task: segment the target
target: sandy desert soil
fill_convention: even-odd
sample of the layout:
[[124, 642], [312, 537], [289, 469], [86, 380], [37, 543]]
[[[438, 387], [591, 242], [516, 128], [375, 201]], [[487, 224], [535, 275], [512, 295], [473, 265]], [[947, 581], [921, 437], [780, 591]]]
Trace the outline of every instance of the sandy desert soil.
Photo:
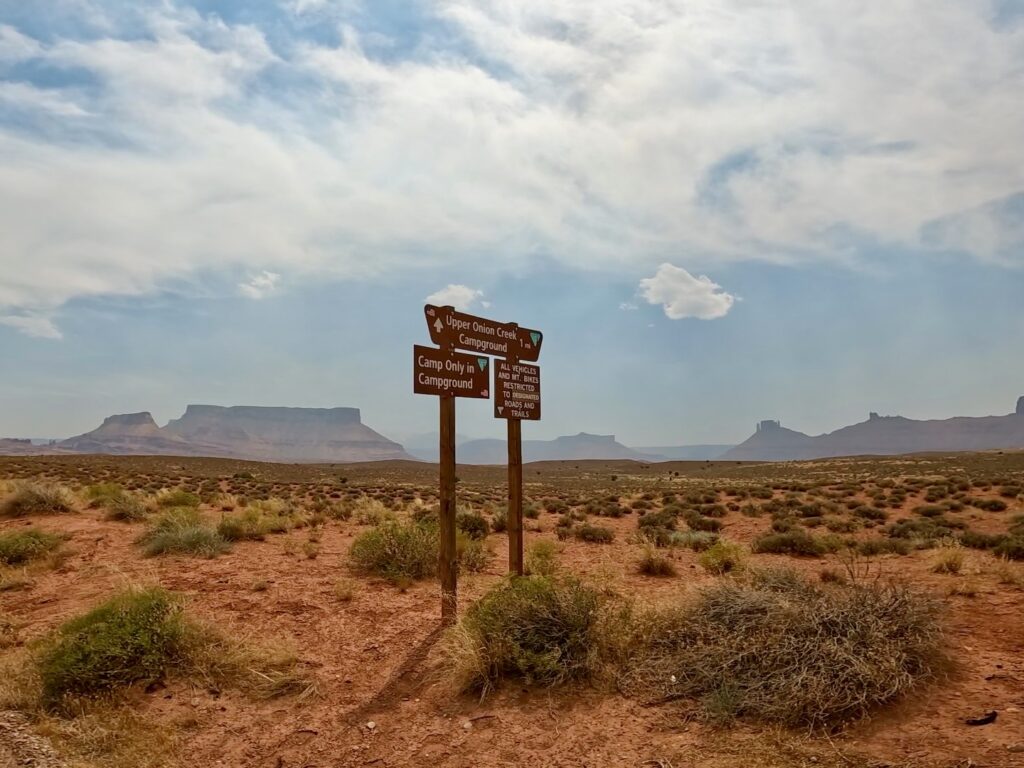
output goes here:
[[[578, 685], [548, 691], [509, 683], [482, 701], [470, 695], [452, 696], [435, 674], [440, 599], [436, 583], [423, 580], [405, 588], [352, 572], [346, 556], [354, 537], [368, 526], [331, 518], [321, 527], [315, 559], [308, 557], [309, 528], [269, 536], [263, 541], [234, 543], [230, 552], [210, 560], [179, 555], [144, 558], [135, 542], [143, 524], [110, 521], [83, 503], [74, 514], [0, 521], [0, 532], [31, 525], [68, 534], [68, 555], [53, 569], [32, 571], [0, 593], [0, 617], [13, 626], [16, 639], [0, 652], [11, 653], [129, 584], [158, 584], [187, 596], [189, 611], [242, 638], [290, 643], [318, 683], [315, 695], [255, 701], [235, 691], [208, 689], [177, 681], [130, 693], [129, 707], [170, 734], [174, 747], [166, 755], [166, 765], [286, 768], [342, 766], [552, 766], [891, 766], [1007, 768], [1024, 765], [1024, 579], [1010, 584], [991, 552], [968, 550], [961, 574], [932, 573], [935, 549], [869, 558], [871, 577], [901, 579], [941, 596], [948, 605], [951, 649], [958, 665], [950, 678], [920, 689], [914, 695], [832, 735], [792, 732], [743, 721], [727, 727], [704, 724], [687, 703], [651, 707], [611, 692]], [[773, 465], [693, 462], [641, 465], [630, 462], [553, 462], [526, 466], [526, 495], [535, 501], [559, 497], [571, 507], [615, 495], [625, 507], [649, 494], [656, 509], [664, 494], [715, 493], [720, 503], [763, 504], [767, 499], [731, 497], [725, 489], [767, 488], [775, 500], [811, 487], [837, 491], [836, 500], [869, 503], [879, 481], [922, 478], [921, 491], [890, 511], [890, 521], [913, 517], [929, 487], [967, 478], [967, 498], [1000, 498], [1000, 489], [1024, 484], [1024, 454], [981, 454], [883, 459], [852, 459]], [[374, 497], [396, 508], [435, 502], [436, 467], [411, 463], [297, 466], [196, 459], [107, 457], [0, 457], [0, 480], [45, 479], [77, 487], [113, 480], [142, 493], [181, 485], [207, 496], [219, 492], [256, 498], [279, 497], [301, 506]], [[668, 600], [712, 580], [689, 549], [671, 550], [678, 576], [656, 579], [638, 574], [637, 509], [618, 518], [592, 517], [616, 531], [612, 544], [559, 541], [562, 568], [615, 589], [654, 600]], [[481, 509], [501, 502], [505, 491], [502, 468], [459, 467], [461, 502]], [[493, 533], [486, 539], [497, 555], [485, 572], [460, 579], [460, 610], [500, 580], [507, 569], [507, 537]], [[974, 530], [997, 534], [1024, 510], [1024, 495], [1015, 495], [1000, 513], [967, 507], [947, 514]], [[772, 525], [770, 516], [751, 517], [731, 508], [723, 518], [725, 536], [748, 544]], [[843, 568], [835, 554], [813, 559], [754, 554], [753, 563], [785, 563], [816, 578], [824, 568]], [[526, 544], [541, 538], [554, 540], [557, 515], [543, 512], [528, 524]], [[994, 709], [999, 717], [991, 725], [969, 726], [964, 720]], [[356, 584], [351, 601], [339, 600], [335, 586], [344, 579]], [[104, 765], [104, 757], [76, 755], [78, 765]], [[207, 502], [204, 513], [214, 519], [224, 511]], [[880, 536], [880, 529], [855, 533], [855, 537]]]

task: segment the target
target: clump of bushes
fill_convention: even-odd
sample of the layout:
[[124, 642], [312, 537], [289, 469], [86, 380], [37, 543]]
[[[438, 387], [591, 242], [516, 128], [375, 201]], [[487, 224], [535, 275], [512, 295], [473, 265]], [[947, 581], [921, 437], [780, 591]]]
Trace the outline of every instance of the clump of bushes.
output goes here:
[[905, 539], [890, 539], [872, 538], [863, 540], [857, 543], [856, 548], [857, 553], [867, 557], [883, 554], [909, 555], [911, 548], [910, 543]]
[[1024, 560], [1024, 535], [1015, 535], [1007, 537], [993, 548], [993, 553], [998, 557], [1010, 560], [1019, 561]]
[[128, 591], [115, 597], [86, 614], [63, 625], [38, 659], [43, 704], [50, 709], [59, 709], [68, 698], [80, 696], [92, 697], [141, 681], [161, 679], [188, 657], [188, 641], [186, 627], [182, 620], [180, 603], [164, 590], [154, 588]]
[[874, 583], [862, 585], [814, 585], [790, 570], [755, 571], [747, 579], [718, 581], [703, 590], [694, 603], [657, 610], [634, 619], [632, 633], [624, 635], [618, 680], [622, 690], [641, 699], [655, 701], [687, 696], [700, 700], [705, 714], [714, 720], [745, 716], [790, 726], [824, 726], [859, 717], [872, 708], [895, 699], [922, 681], [938, 676], [945, 664], [940, 604], [905, 588]]
[[721, 720], [743, 716], [788, 726], [834, 726], [859, 717], [941, 674], [946, 666], [944, 630], [940, 603], [903, 587], [879, 582], [847, 583], [836, 577], [815, 585], [789, 569], [767, 569], [717, 581], [681, 603], [652, 607], [600, 592], [577, 581], [534, 576], [508, 578], [481, 598], [448, 634], [444, 644], [445, 668], [458, 690], [491, 691], [504, 677], [549, 686], [573, 680], [613, 680], [625, 694], [653, 703], [686, 697], [698, 700], [706, 717]]
[[485, 570], [494, 558], [494, 553], [487, 545], [483, 539], [470, 537], [466, 533], [459, 531], [455, 542], [459, 568], [466, 571], [476, 573]]
[[145, 556], [176, 553], [189, 554], [205, 557], [213, 557], [228, 550], [230, 545], [217, 531], [203, 522], [197, 509], [185, 507], [167, 510], [154, 520], [138, 540]]
[[175, 489], [166, 492], [158, 496], [156, 500], [157, 507], [166, 508], [176, 508], [180, 507], [197, 508], [200, 504], [200, 497], [183, 489]]
[[236, 514], [224, 515], [218, 523], [217, 532], [224, 540], [231, 541], [262, 540], [270, 533], [284, 533], [292, 529], [295, 523], [289, 515], [274, 511], [266, 512], [260, 506], [246, 508], [243, 512]]
[[644, 548], [644, 552], [638, 564], [638, 572], [644, 575], [660, 577], [674, 576], [677, 572], [674, 563], [667, 557], [658, 553], [656, 550], [649, 546]]
[[593, 543], [609, 543], [614, 540], [614, 533], [613, 529], [603, 526], [586, 523], [582, 523], [573, 530], [573, 535], [582, 541]]
[[34, 528], [0, 534], [0, 564], [10, 566], [21, 565], [37, 559], [58, 548], [63, 541], [62, 537]]
[[63, 486], [51, 483], [25, 482], [16, 486], [12, 495], [0, 502], [0, 517], [14, 518], [37, 514], [61, 514], [73, 512], [75, 499], [71, 491]]
[[599, 604], [598, 591], [576, 581], [540, 576], [523, 576], [505, 580], [472, 605], [446, 641], [448, 670], [458, 690], [477, 690], [484, 694], [496, 687], [502, 678], [509, 677], [525, 680], [528, 684], [552, 685], [589, 676], [592, 649], [596, 642], [595, 628]]
[[700, 565], [711, 574], [718, 575], [742, 570], [746, 562], [746, 551], [741, 544], [724, 539], [720, 539], [702, 552], [699, 558]]
[[719, 538], [718, 534], [706, 532], [692, 531], [678, 532], [672, 535], [671, 540], [672, 544], [684, 547], [696, 552], [704, 552], [718, 542]]
[[550, 540], [541, 539], [532, 543], [524, 554], [524, 569], [527, 575], [548, 576], [553, 576], [558, 568], [557, 558], [558, 554], [558, 546]]
[[810, 557], [818, 557], [838, 549], [837, 542], [830, 538], [822, 538], [816, 537], [802, 529], [794, 529], [784, 533], [778, 533], [766, 534], [755, 539], [752, 544], [752, 551], [756, 553], [768, 553]]
[[1004, 511], [1007, 509], [1007, 503], [1001, 499], [979, 499], [972, 502], [974, 506], [981, 510], [997, 512]]
[[480, 514], [473, 512], [459, 512], [456, 516], [456, 528], [471, 538], [478, 539], [484, 539], [490, 532], [490, 526], [487, 520]]
[[155, 681], [174, 675], [184, 675], [208, 683], [235, 685], [259, 699], [312, 690], [312, 681], [298, 668], [294, 655], [280, 649], [256, 648], [232, 642], [213, 629], [190, 620], [185, 614], [181, 598], [158, 587], [128, 589], [86, 613], [65, 623], [41, 643], [30, 664], [38, 705], [46, 710], [75, 715], [80, 700], [108, 696], [133, 685]]
[[127, 492], [122, 492], [104, 500], [103, 505], [106, 509], [105, 519], [129, 522], [137, 522], [145, 519], [147, 514], [146, 506], [138, 496]]
[[349, 554], [352, 565], [360, 571], [384, 577], [392, 580], [401, 579], [417, 580], [434, 576], [437, 572], [439, 544], [439, 533], [437, 525], [427, 522], [385, 520], [381, 523], [359, 534], [352, 543]]

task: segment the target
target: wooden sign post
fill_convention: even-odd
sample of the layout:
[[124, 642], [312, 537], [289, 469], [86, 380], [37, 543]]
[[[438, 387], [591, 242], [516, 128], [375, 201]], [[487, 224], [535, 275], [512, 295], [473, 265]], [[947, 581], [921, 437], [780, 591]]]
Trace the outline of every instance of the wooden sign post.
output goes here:
[[514, 357], [507, 360], [497, 360], [494, 371], [495, 417], [507, 419], [508, 469], [508, 501], [507, 524], [509, 539], [509, 571], [518, 575], [523, 575], [523, 513], [521, 420], [540, 420], [540, 370], [538, 366], [520, 363]]
[[[543, 337], [539, 331], [523, 328], [513, 323], [500, 323], [459, 312], [452, 307], [425, 306], [425, 316], [431, 339], [439, 348], [414, 345], [414, 393], [438, 396], [440, 402], [439, 517], [440, 527], [439, 572], [442, 594], [442, 620], [448, 624], [455, 620], [457, 604], [456, 500], [455, 397], [490, 398], [490, 368], [494, 368], [495, 417], [508, 419], [508, 500], [509, 570], [516, 574], [523, 574], [522, 468], [521, 420], [538, 420], [540, 416], [540, 367], [518, 362], [538, 360]], [[497, 357], [497, 366], [491, 366], [488, 354]], [[475, 354], [464, 354], [455, 350], [466, 350]]]
[[414, 393], [439, 396], [440, 409], [439, 430], [440, 467], [439, 476], [439, 535], [440, 539], [438, 568], [442, 594], [442, 622], [451, 623], [455, 621], [457, 602], [457, 563], [455, 518], [456, 510], [455, 397], [489, 398], [490, 358], [458, 353], [450, 348], [438, 349], [414, 345]]

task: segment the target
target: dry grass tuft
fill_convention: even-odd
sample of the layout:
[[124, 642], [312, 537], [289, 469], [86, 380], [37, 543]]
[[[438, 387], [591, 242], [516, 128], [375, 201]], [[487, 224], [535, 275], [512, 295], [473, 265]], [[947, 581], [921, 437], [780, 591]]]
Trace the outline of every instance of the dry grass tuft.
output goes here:
[[946, 665], [940, 603], [906, 588], [876, 583], [826, 587], [811, 584], [796, 573], [781, 569], [753, 572], [748, 578], [722, 580], [700, 591], [694, 602], [633, 614], [630, 631], [619, 637], [618, 684], [624, 692], [645, 700], [666, 700], [681, 697], [699, 698], [706, 717], [721, 720], [744, 716], [788, 726], [824, 726], [858, 717], [938, 675]]
[[52, 483], [34, 482], [24, 482], [15, 486], [14, 493], [0, 503], [0, 517], [12, 518], [38, 514], [65, 514], [75, 511], [75, 495], [65, 486]]

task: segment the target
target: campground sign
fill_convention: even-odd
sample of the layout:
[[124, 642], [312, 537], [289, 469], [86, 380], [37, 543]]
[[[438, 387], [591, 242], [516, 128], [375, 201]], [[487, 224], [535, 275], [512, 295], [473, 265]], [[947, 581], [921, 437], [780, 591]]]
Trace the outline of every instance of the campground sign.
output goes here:
[[457, 311], [452, 307], [427, 304], [424, 309], [428, 332], [435, 347], [413, 345], [413, 393], [438, 396], [440, 406], [440, 426], [439, 509], [440, 531], [439, 571], [442, 595], [442, 619], [450, 623], [455, 620], [458, 563], [456, 549], [455, 398], [489, 399], [494, 392], [494, 417], [506, 420], [508, 440], [508, 500], [509, 570], [517, 574], [523, 574], [522, 475], [521, 420], [540, 420], [540, 367], [529, 364], [539, 359], [543, 336], [540, 331], [521, 327], [514, 323], [502, 323]]

